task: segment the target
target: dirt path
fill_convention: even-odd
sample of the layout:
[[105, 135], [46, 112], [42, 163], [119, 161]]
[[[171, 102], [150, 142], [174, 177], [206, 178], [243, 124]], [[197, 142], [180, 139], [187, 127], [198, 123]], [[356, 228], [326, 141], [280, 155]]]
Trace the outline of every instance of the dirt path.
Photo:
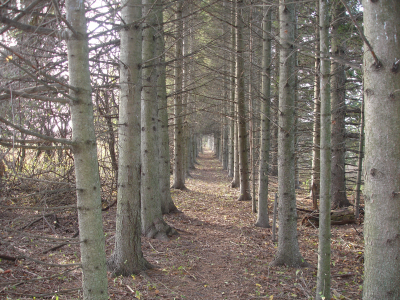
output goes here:
[[[253, 225], [257, 217], [251, 211], [251, 202], [238, 202], [239, 190], [230, 188], [230, 179], [210, 151], [200, 155], [196, 169], [191, 171], [192, 178], [186, 180], [187, 191], [172, 190], [172, 195], [175, 203], [182, 212], [165, 216], [165, 220], [179, 231], [180, 235], [167, 242], [142, 238], [144, 256], [156, 267], [143, 274], [129, 277], [109, 278], [109, 293], [111, 299], [183, 299], [193, 300], [236, 299], [314, 299], [314, 293], [316, 268], [308, 268], [299, 270], [282, 267], [269, 267], [269, 263], [273, 260], [276, 246], [271, 240], [271, 230], [258, 228]], [[32, 295], [48, 294], [44, 299], [79, 299], [80, 295], [75, 289], [80, 287], [81, 274], [79, 268], [64, 274], [62, 270], [48, 267], [24, 260], [15, 263], [3, 260], [0, 264], [0, 268], [8, 272], [0, 275], [0, 299], [27, 299], [33, 299]], [[361, 285], [362, 264], [358, 259], [362, 249], [362, 239], [350, 225], [332, 228], [332, 246], [333, 274], [332, 287], [334, 299], [361, 299]], [[27, 255], [51, 263], [73, 263], [79, 261], [79, 250], [77, 244], [69, 244], [59, 250], [43, 255], [43, 251], [51, 246], [12, 233], [2, 229], [17, 225], [18, 218], [27, 218], [26, 215], [5, 212], [2, 216], [0, 232], [3, 238], [8, 236], [8, 241]], [[301, 252], [306, 260], [316, 267], [317, 261], [317, 230], [312, 227], [299, 226], [299, 236]], [[115, 207], [104, 213], [104, 221], [107, 255], [111, 254], [114, 245], [115, 217]], [[74, 213], [58, 215], [59, 229], [55, 229], [59, 237], [72, 236], [77, 228], [76, 217]], [[44, 234], [48, 236], [53, 234], [46, 223], [42, 221], [29, 226], [28, 233], [34, 235]], [[65, 291], [56, 298], [56, 291]], [[309, 205], [302, 200], [299, 200], [300, 205]], [[17, 255], [12, 250], [7, 255]], [[34, 220], [38, 215], [29, 216]]]
[[[180, 231], [180, 237], [167, 243], [155, 241], [143, 240], [144, 250], [149, 261], [160, 268], [148, 272], [151, 281], [157, 289], [148, 292], [147, 299], [165, 298], [170, 299], [300, 299], [314, 299], [314, 293], [316, 268], [308, 268], [299, 270], [282, 267], [269, 267], [269, 263], [273, 260], [276, 246], [272, 241], [270, 229], [263, 229], [255, 227], [256, 216], [251, 211], [251, 202], [238, 202], [239, 190], [230, 188], [230, 180], [220, 164], [211, 152], [200, 155], [196, 169], [191, 172], [192, 178], [188, 179], [186, 184], [188, 191], [173, 191], [174, 202], [183, 213], [165, 216], [166, 221]], [[337, 259], [336, 262], [343, 277], [334, 276], [332, 284], [336, 299], [361, 299], [357, 281], [360, 277], [354, 272], [345, 274], [348, 269], [343, 269], [346, 265]], [[301, 251], [305, 259], [313, 265], [317, 266], [317, 229], [300, 226], [299, 231]], [[342, 235], [334, 227], [333, 236]], [[354, 288], [350, 286], [346, 280], [352, 282]], [[339, 256], [345, 253], [335, 252]], [[353, 234], [351, 227], [349, 231]]]

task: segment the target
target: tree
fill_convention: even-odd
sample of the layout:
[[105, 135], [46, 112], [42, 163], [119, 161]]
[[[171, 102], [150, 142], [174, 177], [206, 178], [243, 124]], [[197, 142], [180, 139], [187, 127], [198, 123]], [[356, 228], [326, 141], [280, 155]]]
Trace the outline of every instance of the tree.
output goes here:
[[184, 154], [184, 143], [185, 145], [183, 123], [182, 108], [183, 70], [183, 22], [182, 18], [183, 2], [179, 2], [177, 5], [176, 16], [177, 23], [175, 57], [176, 61], [175, 72], [175, 87], [174, 110], [174, 154], [173, 177], [173, 188], [182, 190], [186, 189], [185, 185]]
[[261, 140], [260, 151], [259, 174], [258, 206], [258, 218], [255, 225], [259, 227], [268, 228], [269, 226], [268, 201], [269, 183], [268, 179], [270, 140], [270, 99], [271, 93], [270, 89], [271, 81], [270, 79], [271, 75], [271, 37], [269, 36], [271, 32], [271, 16], [272, 8], [264, 4], [263, 11], [263, 33], [262, 56], [262, 76], [261, 123]]
[[330, 63], [328, 59], [329, 53], [329, 13], [328, 0], [319, 0], [319, 7], [320, 47], [321, 63], [320, 68], [321, 72], [320, 79], [321, 119], [320, 155], [320, 188], [319, 231], [318, 262], [316, 299], [330, 299], [330, 253], [331, 229], [330, 225], [331, 221], [330, 213], [331, 195], [331, 147], [330, 143], [331, 123], [331, 112], [329, 88]]
[[170, 161], [169, 144], [168, 121], [168, 113], [167, 109], [168, 105], [166, 91], [166, 75], [165, 52], [164, 36], [163, 17], [163, 8], [161, 5], [157, 10], [157, 25], [158, 23], [156, 38], [156, 53], [155, 57], [158, 57], [158, 64], [157, 68], [158, 78], [157, 88], [158, 106], [158, 117], [159, 125], [158, 123], [159, 137], [159, 180], [161, 203], [161, 209], [163, 214], [167, 214], [178, 210], [173, 202], [170, 191]]
[[297, 237], [297, 217], [295, 187], [294, 142], [294, 133], [295, 135], [294, 122], [295, 115], [294, 108], [295, 89], [294, 80], [294, 68], [295, 64], [293, 52], [294, 47], [295, 17], [296, 3], [290, 0], [279, 0], [279, 7], [280, 31], [280, 42], [281, 46], [280, 53], [279, 95], [278, 166], [279, 219], [278, 248], [273, 265], [304, 266], [306, 265], [300, 253]]
[[[320, 46], [318, 42], [315, 45], [316, 55], [315, 53], [314, 72], [315, 72], [314, 77], [313, 118], [313, 128], [312, 151], [312, 161], [311, 184], [311, 196], [313, 204], [313, 209], [316, 210], [318, 209], [318, 203], [320, 187], [320, 132], [321, 128], [320, 123], [320, 113], [321, 109], [320, 96], [320, 65], [319, 50]], [[316, 19], [316, 40], [319, 41], [319, 14], [317, 14]], [[319, 10], [319, 2], [318, 0], [316, 6], [318, 12]]]
[[236, 65], [237, 91], [238, 125], [238, 146], [240, 170], [240, 192], [239, 201], [246, 201], [251, 200], [249, 181], [248, 150], [247, 147], [247, 135], [245, 105], [245, 96], [244, 67], [244, 47], [243, 34], [244, 22], [243, 9], [244, 5], [243, 0], [237, 0], [237, 42], [237, 58]]
[[[337, 62], [333, 61], [331, 65], [331, 105], [332, 109], [331, 134], [331, 174], [331, 185], [332, 209], [351, 205], [346, 196], [345, 164], [346, 146], [346, 139], [345, 118], [346, 114], [345, 93], [346, 95], [345, 84], [346, 78], [344, 65]], [[345, 54], [345, 36], [343, 32], [345, 24], [345, 9], [340, 0], [332, 1], [333, 20], [331, 34], [331, 43], [332, 53], [335, 57], [344, 58]]]
[[364, 46], [365, 51], [363, 63], [364, 73], [365, 125], [365, 165], [364, 169], [365, 187], [364, 191], [365, 203], [365, 223], [364, 227], [365, 245], [365, 264], [363, 294], [363, 300], [382, 299], [400, 299], [400, 217], [399, 187], [400, 183], [400, 124], [399, 120], [400, 108], [399, 96], [400, 86], [399, 76], [400, 40], [398, 35], [400, 31], [400, 2], [388, 0], [372, 1], [363, 0], [364, 26]]
[[[230, 110], [231, 114], [230, 129], [230, 146], [231, 150], [230, 154], [231, 166], [231, 175], [232, 179], [231, 186], [232, 188], [236, 188], [240, 185], [239, 167], [238, 144], [238, 132], [237, 115], [236, 100], [237, 102], [236, 87], [237, 82], [236, 73], [236, 62], [237, 58], [236, 55], [237, 41], [236, 26], [231, 26], [231, 44], [232, 48], [231, 57], [231, 64], [230, 68], [231, 76], [231, 89]], [[231, 18], [232, 24], [236, 24], [237, 16], [236, 18], [237, 10], [237, 1], [235, 0], [231, 2], [232, 4]]]
[[172, 234], [177, 232], [164, 222], [162, 215], [159, 180], [159, 171], [158, 167], [159, 163], [158, 141], [159, 137], [158, 118], [157, 78], [156, 47], [157, 34], [156, 29], [158, 24], [157, 19], [158, 15], [157, 10], [163, 6], [156, 8], [156, 0], [142, 0], [144, 21], [142, 50], [143, 72], [141, 108], [141, 206], [142, 232], [146, 237], [168, 240], [167, 234]]
[[70, 0], [66, 2], [67, 21], [73, 30], [67, 32], [68, 65], [70, 84], [70, 95], [75, 99], [71, 105], [71, 117], [73, 129], [73, 145], [76, 179], [77, 206], [78, 212], [80, 247], [83, 277], [82, 281], [83, 299], [108, 299], [107, 287], [108, 285], [106, 269], [106, 261], [104, 245], [104, 236], [102, 223], [101, 206], [100, 183], [97, 156], [97, 148], [93, 117], [93, 108], [91, 94], [91, 86], [88, 59], [88, 42], [86, 28], [85, 7], [83, 1]]
[[136, 274], [151, 266], [143, 257], [141, 246], [141, 223], [140, 218], [141, 214], [140, 183], [140, 145], [141, 141], [140, 134], [140, 112], [141, 72], [139, 66], [142, 60], [141, 55], [142, 51], [141, 38], [141, 26], [137, 23], [141, 16], [141, 0], [124, 0], [122, 4], [121, 18], [124, 25], [120, 32], [121, 37], [120, 64], [120, 89], [119, 123], [124, 125], [118, 127], [119, 140], [118, 145], [119, 150], [118, 171], [117, 209], [115, 243], [114, 252], [107, 262], [109, 270], [116, 276]]

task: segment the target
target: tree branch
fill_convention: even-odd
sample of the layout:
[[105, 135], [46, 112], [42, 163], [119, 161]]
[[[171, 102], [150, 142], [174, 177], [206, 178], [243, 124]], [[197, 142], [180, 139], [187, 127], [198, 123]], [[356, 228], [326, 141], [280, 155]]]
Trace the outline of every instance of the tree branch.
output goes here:
[[369, 49], [375, 61], [375, 64], [374, 64], [376, 68], [380, 68], [382, 65], [382, 64], [376, 55], [371, 45], [363, 33], [363, 32], [359, 27], [357, 24], [355, 19], [351, 12], [349, 7], [344, 0], [341, 0], [342, 3], [346, 9], [349, 14], [352, 21], [358, 31], [360, 36], [365, 43]]
[[56, 143], [60, 143], [65, 144], [72, 146], [75, 146], [75, 143], [72, 141], [68, 139], [59, 139], [50, 137], [46, 135], [41, 134], [30, 130], [25, 129], [22, 127], [14, 124], [10, 122], [4, 118], [0, 116], [0, 122], [1, 122], [23, 133], [33, 136], [35, 136], [41, 139]]

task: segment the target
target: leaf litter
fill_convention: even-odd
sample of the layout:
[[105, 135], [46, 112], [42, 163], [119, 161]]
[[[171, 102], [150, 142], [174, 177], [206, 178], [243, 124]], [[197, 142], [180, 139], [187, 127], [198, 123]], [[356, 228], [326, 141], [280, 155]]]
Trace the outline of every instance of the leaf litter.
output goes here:
[[[238, 202], [239, 190], [230, 188], [230, 179], [212, 152], [206, 152], [198, 157], [198, 163], [186, 182], [187, 191], [171, 190], [172, 197], [180, 212], [164, 216], [165, 220], [178, 231], [179, 235], [166, 242], [142, 238], [143, 255], [155, 268], [129, 277], [109, 278], [109, 299], [180, 299], [311, 299], [315, 298], [318, 234], [316, 227], [301, 225], [300, 219], [303, 212], [299, 212], [298, 234], [301, 254], [313, 266], [301, 269], [269, 266], [275, 255], [277, 244], [272, 242], [272, 230], [255, 227], [256, 215], [251, 212], [251, 202]], [[79, 247], [75, 239], [71, 238], [78, 227], [76, 214], [73, 210], [57, 213], [58, 227], [51, 225], [55, 222], [49, 216], [29, 226], [22, 231], [17, 229], [41, 216], [40, 212], [17, 210], [0, 212], [1, 229], [0, 255], [18, 258], [14, 261], [2, 258], [0, 262], [0, 299], [81, 299], [81, 270], [72, 264], [79, 263]], [[363, 249], [362, 225], [334, 225], [332, 229], [332, 267], [331, 299], [362, 299]], [[115, 205], [103, 214], [107, 256], [111, 255], [114, 245], [115, 217]], [[298, 191], [298, 206], [311, 208], [312, 204], [305, 188]], [[54, 251], [42, 254], [53, 246], [54, 242], [37, 236], [57, 238], [67, 244]], [[275, 178], [270, 179], [270, 202], [277, 187]], [[49, 264], [63, 264], [72, 266], [60, 268]], [[21, 259], [22, 255], [36, 260]]]

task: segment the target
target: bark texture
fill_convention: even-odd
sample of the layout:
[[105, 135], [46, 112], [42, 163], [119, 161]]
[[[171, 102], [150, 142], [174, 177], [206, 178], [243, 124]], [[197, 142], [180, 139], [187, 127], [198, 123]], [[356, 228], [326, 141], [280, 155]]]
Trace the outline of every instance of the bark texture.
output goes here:
[[329, 88], [330, 63], [328, 59], [329, 55], [329, 20], [328, 13], [329, 9], [329, 0], [319, 0], [320, 49], [321, 59], [321, 72], [320, 81], [321, 117], [320, 122], [321, 126], [320, 149], [320, 173], [321, 177], [320, 186], [319, 225], [318, 262], [316, 300], [330, 299], [330, 266], [331, 216], [330, 212], [331, 196], [331, 143], [330, 139], [331, 127], [331, 112]]
[[279, 96], [278, 163], [278, 167], [279, 217], [278, 248], [273, 265], [285, 265], [293, 267], [302, 266], [306, 265], [300, 253], [297, 236], [297, 218], [295, 189], [294, 138], [295, 131], [294, 126], [295, 113], [294, 108], [295, 101], [294, 68], [295, 64], [293, 52], [294, 33], [295, 31], [295, 3], [290, 0], [279, 0], [279, 7], [280, 29], [280, 40], [281, 44], [280, 55]]
[[400, 35], [400, 2], [393, 0], [381, 0], [377, 1], [363, 0], [365, 36], [371, 47], [364, 44], [365, 50], [363, 65], [364, 73], [365, 125], [365, 164], [364, 169], [365, 187], [364, 191], [365, 201], [365, 223], [364, 227], [365, 245], [365, 262], [363, 294], [363, 300], [384, 299], [400, 299], [400, 175], [400, 124], [399, 120], [400, 112]]
[[121, 41], [120, 59], [121, 63], [120, 70], [120, 91], [119, 122], [118, 133], [119, 138], [118, 147], [119, 151], [117, 209], [115, 243], [114, 251], [107, 263], [109, 271], [115, 276], [136, 274], [150, 266], [143, 257], [141, 246], [141, 226], [140, 173], [140, 108], [141, 74], [140, 70], [142, 47], [141, 42], [141, 27], [133, 22], [141, 19], [141, 0], [127, 0], [122, 3], [121, 17], [125, 25], [129, 24], [120, 31]]
[[[320, 96], [320, 61], [319, 54], [315, 56], [315, 64], [314, 87], [314, 91], [313, 126], [312, 166], [311, 183], [311, 197], [313, 204], [313, 209], [316, 210], [318, 209], [318, 203], [320, 187], [320, 121], [320, 113], [321, 109]], [[316, 31], [316, 40], [320, 41], [319, 40], [319, 13], [316, 17], [316, 22], [318, 25]], [[315, 47], [316, 53], [318, 53], [320, 45], [317, 42]], [[319, 0], [316, 4], [317, 11], [319, 11]]]
[[182, 190], [186, 189], [184, 182], [185, 171], [184, 168], [184, 142], [185, 144], [184, 135], [182, 108], [183, 70], [183, 22], [182, 18], [183, 2], [179, 2], [177, 5], [176, 17], [177, 21], [176, 35], [177, 37], [175, 53], [176, 58], [175, 71], [175, 87], [174, 110], [174, 154], [173, 177], [173, 188]]
[[[332, 151], [331, 168], [332, 209], [349, 206], [350, 204], [346, 196], [345, 167], [346, 144], [345, 131], [345, 118], [346, 114], [345, 95], [345, 83], [346, 79], [345, 72], [345, 66], [333, 61], [331, 68], [331, 113], [332, 117], [331, 126], [331, 147]], [[332, 1], [333, 21], [331, 33], [331, 47], [333, 55], [343, 58], [345, 54], [345, 41], [342, 28], [345, 24], [344, 21], [346, 16], [345, 9], [340, 0]]]
[[167, 106], [168, 108], [166, 89], [166, 79], [165, 52], [164, 38], [163, 19], [163, 7], [159, 5], [157, 9], [157, 29], [158, 31], [156, 35], [156, 55], [159, 59], [157, 68], [158, 78], [157, 88], [158, 108], [159, 151], [159, 183], [161, 202], [161, 209], [163, 214], [179, 211], [178, 210], [173, 202], [170, 191], [170, 161], [169, 144], [168, 121], [168, 115]]
[[237, 0], [237, 64], [236, 68], [237, 88], [238, 123], [238, 147], [239, 155], [240, 187], [240, 192], [239, 201], [247, 201], [251, 200], [249, 180], [249, 167], [248, 156], [247, 133], [246, 123], [245, 98], [244, 68], [244, 51], [243, 30], [244, 26], [243, 19], [243, 12], [244, 0]]
[[271, 82], [270, 78], [271, 72], [271, 39], [269, 35], [271, 31], [271, 8], [264, 5], [263, 12], [264, 17], [263, 22], [262, 67], [262, 85], [261, 120], [261, 138], [260, 151], [259, 174], [258, 206], [258, 217], [255, 226], [260, 227], [267, 228], [271, 227], [269, 223], [268, 202], [269, 183], [268, 178], [269, 161], [270, 139], [270, 95], [271, 93], [270, 88]]
[[165, 223], [162, 216], [159, 180], [159, 159], [158, 142], [159, 136], [158, 121], [157, 82], [157, 64], [154, 63], [156, 56], [156, 41], [157, 15], [156, 0], [142, 0], [143, 8], [143, 14], [146, 18], [144, 22], [143, 39], [142, 46], [143, 44], [142, 58], [144, 66], [143, 71], [143, 81], [141, 105], [141, 206], [142, 232], [146, 237], [168, 240], [168, 234], [176, 233], [173, 229]]
[[78, 212], [80, 247], [83, 278], [82, 281], [83, 299], [108, 299], [107, 289], [108, 285], [106, 267], [106, 261], [101, 209], [100, 181], [97, 157], [97, 147], [94, 126], [91, 86], [89, 69], [88, 44], [84, 1], [68, 0], [66, 4], [67, 20], [76, 33], [69, 31], [67, 40], [68, 58], [69, 84], [75, 88], [70, 90], [70, 94], [73, 99], [71, 106], [71, 114], [74, 148], [73, 146], [76, 177], [77, 208]]

